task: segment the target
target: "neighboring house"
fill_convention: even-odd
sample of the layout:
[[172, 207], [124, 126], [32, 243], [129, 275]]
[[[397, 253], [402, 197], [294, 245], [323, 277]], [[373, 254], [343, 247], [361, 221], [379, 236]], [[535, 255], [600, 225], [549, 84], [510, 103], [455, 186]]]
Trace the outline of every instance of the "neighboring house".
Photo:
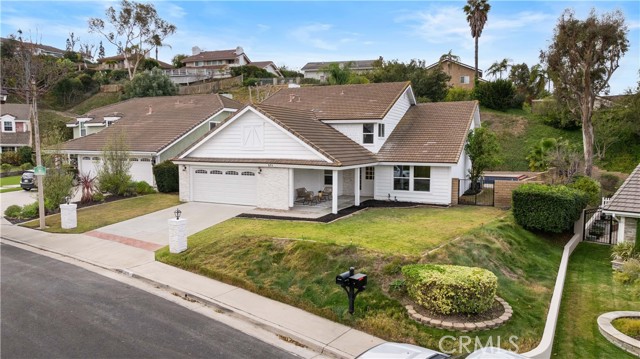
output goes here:
[[[45, 45], [41, 44], [35, 44], [28, 42], [24, 42], [25, 45], [32, 48], [34, 55], [45, 55], [52, 56], [58, 58], [63, 58], [64, 56], [65, 50], [59, 49], [52, 46]], [[7, 42], [12, 41], [18, 46], [20, 45], [20, 41], [7, 38], [0, 38], [0, 42], [3, 44]]]
[[[131, 57], [131, 61], [125, 61], [125, 58], [123, 54], [114, 56], [102, 58], [97, 60], [98, 66], [97, 64], [96, 70], [116, 70], [121, 69], [126, 70], [135, 63], [135, 57]], [[174, 67], [172, 65], [161, 61], [158, 61], [161, 69], [170, 69]], [[150, 58], [147, 55], [146, 58]]]
[[417, 103], [409, 82], [307, 87], [282, 89], [261, 104], [244, 107], [173, 161], [180, 166], [180, 200], [250, 205], [265, 209], [288, 210], [295, 205], [297, 188], [316, 191], [332, 186], [332, 213], [338, 212], [338, 196], [352, 196], [357, 206], [362, 197], [445, 205], [451, 204], [453, 195], [457, 200], [457, 178], [464, 178], [471, 163], [463, 150], [468, 131], [480, 125], [478, 102]]
[[310, 78], [319, 80], [323, 82], [328, 80], [329, 75], [324, 71], [326, 67], [332, 64], [337, 64], [342, 67], [346, 66], [348, 64], [351, 71], [358, 74], [362, 74], [374, 70], [374, 61], [380, 61], [383, 59], [381, 58], [373, 60], [362, 60], [344, 61], [322, 62], [310, 62], [304, 65], [301, 70], [304, 74], [304, 78]]
[[192, 49], [192, 55], [182, 60], [185, 65], [185, 68], [178, 69], [188, 74], [199, 74], [202, 76], [206, 75], [206, 78], [218, 78], [231, 77], [230, 67], [250, 65], [256, 66], [265, 70], [279, 77], [283, 76], [272, 61], [268, 61], [252, 62], [245, 53], [243, 48], [239, 46], [235, 49], [210, 51], [203, 51], [195, 45]]
[[640, 221], [640, 163], [612, 197], [610, 201], [604, 205], [603, 212], [607, 214], [613, 214], [619, 223], [617, 234], [617, 243], [628, 242], [634, 242], [639, 238], [638, 229], [638, 225]]
[[[443, 71], [448, 74], [451, 78], [448, 84], [451, 87], [469, 89], [474, 89], [474, 75], [475, 67], [450, 59], [443, 59], [443, 60], [427, 66], [427, 69], [432, 69], [440, 66]], [[482, 70], [478, 68], [479, 78], [482, 79]]]
[[31, 145], [31, 138], [29, 114], [29, 105], [25, 104], [2, 103], [0, 106], [0, 116], [2, 124], [2, 128], [0, 134], [0, 152], [17, 151], [18, 148]]
[[74, 128], [74, 139], [64, 143], [63, 150], [77, 166], [80, 173], [96, 175], [101, 163], [102, 150], [113, 136], [124, 134], [127, 142], [132, 164], [130, 172], [134, 181], [145, 181], [153, 185], [154, 179], [152, 172], [153, 165], [175, 157], [226, 118], [243, 106], [235, 101], [216, 94], [203, 95], [174, 96], [135, 98], [96, 109], [76, 119], [74, 123], [66, 125]]
[[283, 77], [282, 73], [279, 70], [275, 64], [271, 61], [254, 61], [256, 62], [251, 62], [249, 65], [255, 66], [259, 68], [263, 69], [274, 75], [278, 77]]

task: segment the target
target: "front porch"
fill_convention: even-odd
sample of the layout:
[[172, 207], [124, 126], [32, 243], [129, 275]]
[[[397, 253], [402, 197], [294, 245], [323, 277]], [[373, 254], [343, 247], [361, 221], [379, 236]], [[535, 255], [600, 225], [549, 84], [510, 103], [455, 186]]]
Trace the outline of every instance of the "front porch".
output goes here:
[[[332, 202], [330, 198], [329, 200], [320, 202], [316, 204], [303, 204], [300, 202], [293, 203], [295, 205], [288, 210], [260, 209], [257, 208], [246, 212], [244, 214], [266, 216], [303, 218], [314, 219], [319, 218], [332, 213]], [[338, 198], [338, 210], [339, 210], [353, 206], [355, 202], [355, 196], [349, 195], [340, 195]], [[369, 196], [360, 196], [361, 202], [374, 198]]]

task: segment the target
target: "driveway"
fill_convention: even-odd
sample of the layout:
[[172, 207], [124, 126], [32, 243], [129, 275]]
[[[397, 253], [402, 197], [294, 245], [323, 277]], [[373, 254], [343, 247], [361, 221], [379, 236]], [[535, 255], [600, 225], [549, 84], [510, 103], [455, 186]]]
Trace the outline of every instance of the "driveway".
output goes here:
[[168, 245], [168, 219], [175, 218], [174, 212], [178, 207], [182, 212], [181, 218], [187, 219], [187, 235], [192, 235], [214, 225], [253, 209], [253, 207], [247, 206], [240, 206], [208, 203], [190, 202], [176, 206], [115, 224], [103, 227], [93, 231], [105, 234], [134, 239], [141, 241], [162, 245]]
[[35, 190], [29, 192], [21, 190], [17, 191], [2, 193], [0, 195], [0, 206], [2, 211], [2, 215], [4, 215], [4, 211], [11, 205], [16, 205], [23, 206], [37, 201], [37, 191]]

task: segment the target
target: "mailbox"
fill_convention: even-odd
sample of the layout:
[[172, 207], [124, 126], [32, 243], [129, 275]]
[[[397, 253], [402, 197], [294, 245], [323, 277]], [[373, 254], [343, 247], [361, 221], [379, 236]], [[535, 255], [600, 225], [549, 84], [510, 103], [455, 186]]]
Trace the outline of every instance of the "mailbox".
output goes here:
[[341, 285], [348, 285], [349, 278], [351, 275], [349, 271], [347, 271], [336, 276], [336, 284]]
[[367, 284], [367, 275], [360, 273], [353, 275], [349, 277], [350, 281], [352, 281], [352, 285], [357, 289], [361, 289], [362, 288], [364, 290]]
[[340, 285], [346, 292], [348, 296], [349, 304], [349, 313], [352, 314], [354, 313], [354, 304], [357, 294], [366, 289], [367, 281], [367, 275], [360, 273], [355, 273], [354, 267], [351, 267], [348, 272], [344, 272], [336, 276], [336, 284]]

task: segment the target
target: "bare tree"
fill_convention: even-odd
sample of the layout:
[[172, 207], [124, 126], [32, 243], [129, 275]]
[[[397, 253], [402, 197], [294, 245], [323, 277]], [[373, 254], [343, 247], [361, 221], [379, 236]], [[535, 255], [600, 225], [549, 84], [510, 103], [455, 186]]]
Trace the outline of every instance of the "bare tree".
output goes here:
[[[176, 31], [176, 27], [159, 17], [153, 4], [144, 4], [126, 0], [122, 0], [118, 11], [112, 6], [106, 10], [106, 21], [99, 18], [89, 18], [89, 30], [103, 35], [109, 42], [117, 47], [119, 53], [123, 55], [130, 79], [135, 75], [140, 62], [154, 47], [165, 46], [164, 40]], [[110, 30], [105, 29], [108, 23], [114, 29]]]

